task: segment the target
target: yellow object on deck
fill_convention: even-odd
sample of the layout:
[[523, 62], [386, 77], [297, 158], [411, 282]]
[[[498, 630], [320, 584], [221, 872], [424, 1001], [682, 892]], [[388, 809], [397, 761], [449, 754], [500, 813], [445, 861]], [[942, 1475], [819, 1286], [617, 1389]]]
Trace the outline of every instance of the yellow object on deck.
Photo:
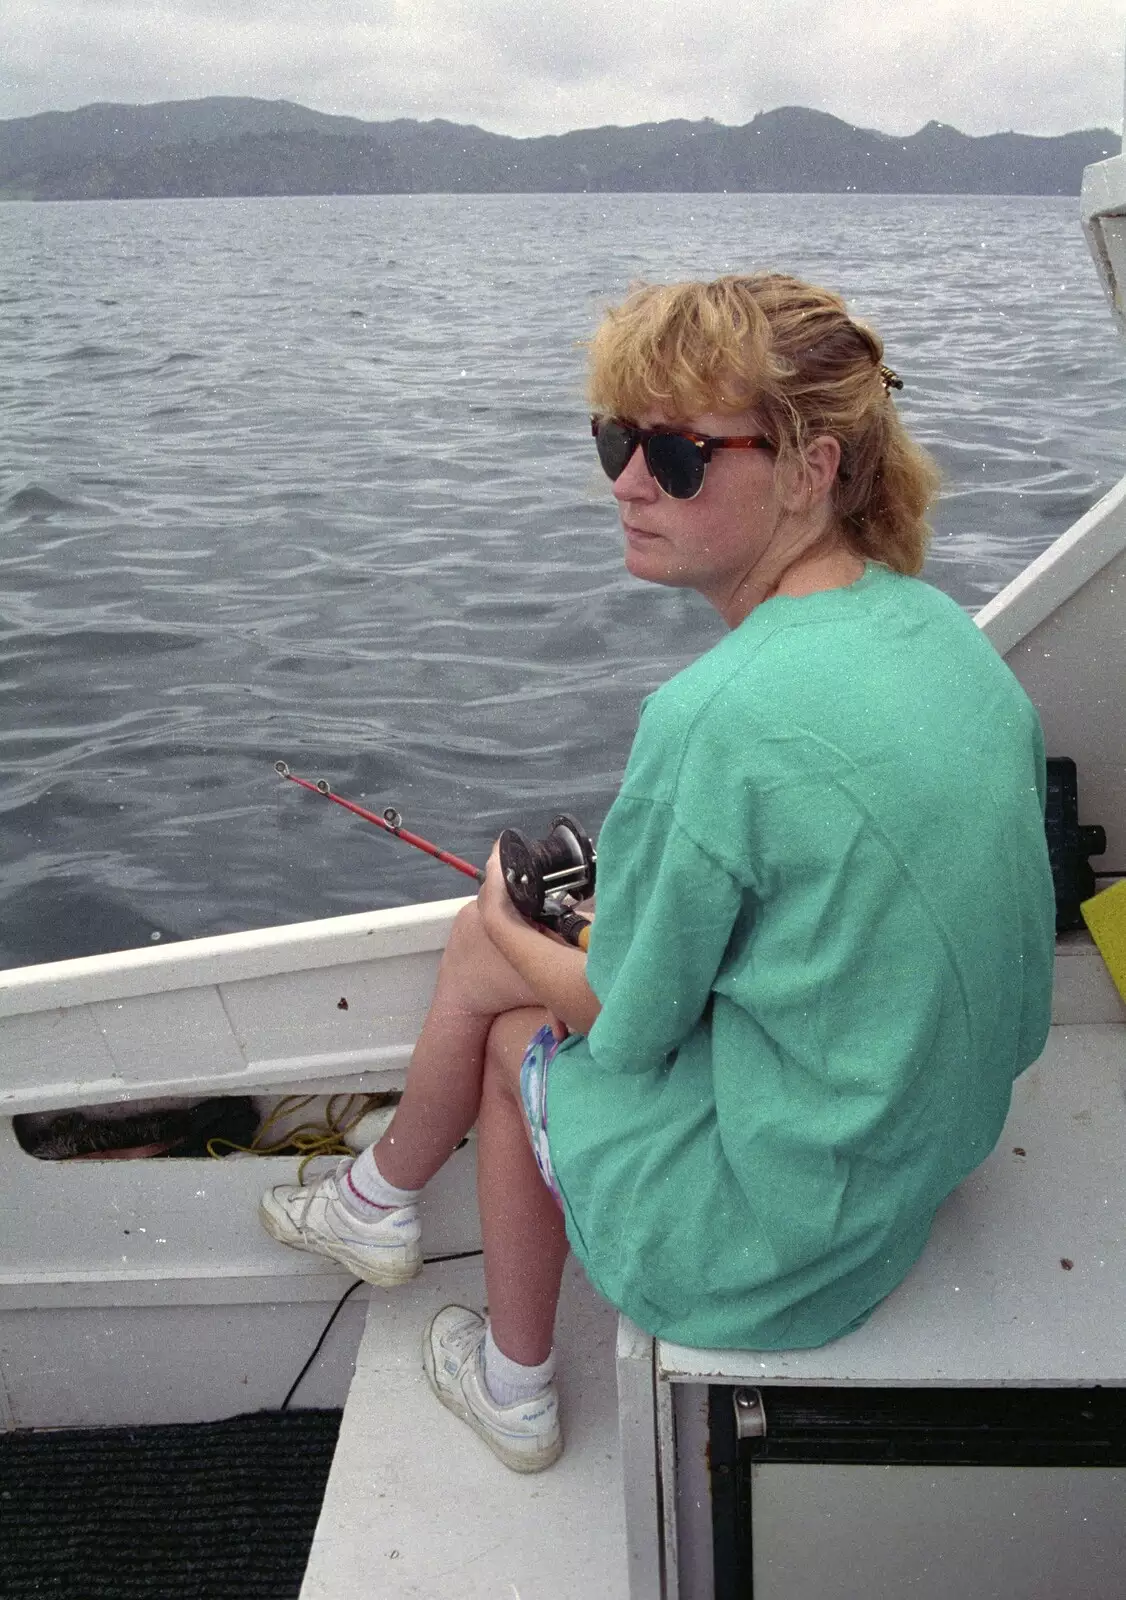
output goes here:
[[1126, 1001], [1126, 879], [1083, 902], [1080, 908], [1085, 921], [1121, 996]]

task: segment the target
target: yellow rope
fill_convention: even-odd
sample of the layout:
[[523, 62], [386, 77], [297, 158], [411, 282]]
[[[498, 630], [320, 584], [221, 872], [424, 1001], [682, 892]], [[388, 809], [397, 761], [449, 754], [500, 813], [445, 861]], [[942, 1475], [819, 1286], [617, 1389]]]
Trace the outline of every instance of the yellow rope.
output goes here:
[[208, 1139], [206, 1147], [209, 1155], [217, 1159], [232, 1151], [261, 1156], [298, 1152], [302, 1157], [298, 1170], [298, 1182], [302, 1181], [305, 1170], [310, 1161], [320, 1156], [352, 1154], [344, 1136], [371, 1112], [399, 1101], [398, 1091], [366, 1094], [336, 1094], [328, 1099], [323, 1120], [300, 1123], [282, 1137], [269, 1140], [269, 1132], [284, 1118], [302, 1110], [319, 1098], [314, 1095], [284, 1097], [264, 1121], [249, 1145], [243, 1145], [219, 1136]]

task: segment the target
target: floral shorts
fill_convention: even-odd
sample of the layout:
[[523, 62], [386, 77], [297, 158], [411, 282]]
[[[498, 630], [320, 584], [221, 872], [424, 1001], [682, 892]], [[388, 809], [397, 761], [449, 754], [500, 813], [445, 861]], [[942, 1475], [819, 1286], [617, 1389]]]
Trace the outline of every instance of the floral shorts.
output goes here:
[[520, 1072], [521, 1095], [533, 1151], [541, 1175], [557, 1204], [562, 1208], [562, 1200], [552, 1167], [547, 1132], [547, 1083], [548, 1069], [559, 1045], [550, 1026], [544, 1026], [534, 1036], [522, 1061]]

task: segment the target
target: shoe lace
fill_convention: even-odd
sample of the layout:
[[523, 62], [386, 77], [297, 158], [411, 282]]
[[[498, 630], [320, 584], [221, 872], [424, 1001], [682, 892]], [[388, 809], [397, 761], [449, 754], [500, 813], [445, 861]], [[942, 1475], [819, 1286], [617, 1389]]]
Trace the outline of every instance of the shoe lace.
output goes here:
[[441, 1345], [460, 1359], [471, 1352], [476, 1345], [483, 1339], [485, 1327], [481, 1320], [471, 1313], [467, 1312], [466, 1317], [444, 1332], [441, 1339]]
[[[350, 1167], [353, 1159], [350, 1155], [339, 1159], [333, 1171], [324, 1175], [315, 1182], [304, 1187], [304, 1193], [300, 1211], [297, 1220], [297, 1226], [304, 1227], [309, 1209], [313, 1202], [325, 1192], [330, 1183], [336, 1191], [344, 1174]], [[333, 1194], [329, 1193], [326, 1198], [334, 1198]]]

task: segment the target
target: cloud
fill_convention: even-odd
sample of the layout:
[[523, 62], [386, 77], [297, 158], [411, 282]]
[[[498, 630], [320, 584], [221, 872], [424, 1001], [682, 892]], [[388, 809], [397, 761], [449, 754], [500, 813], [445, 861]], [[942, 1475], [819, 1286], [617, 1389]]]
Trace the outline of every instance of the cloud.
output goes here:
[[1070, 0], [1064, 20], [1058, 0], [1012, 0], [1004, 9], [975, 0], [778, 0], [769, 8], [687, 8], [678, 0], [593, 0], [574, 8], [513, 0], [317, 0], [100, 0], [7, 0], [0, 36], [0, 115], [13, 116], [107, 100], [134, 102], [223, 94], [292, 99], [325, 110], [373, 119], [440, 116], [524, 135], [602, 124], [710, 116], [735, 124], [778, 104], [807, 104], [867, 126], [905, 134], [934, 118], [975, 134], [1009, 128], [1040, 134], [1120, 121], [1122, 101], [1122, 29], [1118, 0]]

